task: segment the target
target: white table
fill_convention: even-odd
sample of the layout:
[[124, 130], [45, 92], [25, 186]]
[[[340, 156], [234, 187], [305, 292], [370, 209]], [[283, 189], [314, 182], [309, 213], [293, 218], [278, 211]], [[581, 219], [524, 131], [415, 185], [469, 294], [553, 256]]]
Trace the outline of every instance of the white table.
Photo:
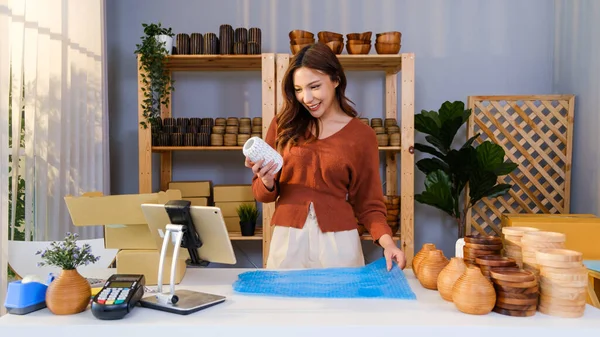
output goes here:
[[584, 317], [576, 319], [563, 319], [538, 313], [532, 317], [509, 317], [494, 313], [482, 316], [467, 315], [458, 311], [452, 303], [443, 301], [438, 292], [424, 289], [409, 269], [406, 273], [410, 284], [417, 297], [417, 301], [380, 299], [296, 299], [240, 295], [232, 292], [231, 284], [236, 280], [238, 274], [248, 270], [244, 269], [188, 269], [184, 280], [176, 289], [187, 289], [224, 295], [229, 298], [226, 302], [187, 316], [177, 315], [140, 307], [136, 308], [122, 320], [112, 321], [102, 321], [95, 318], [89, 309], [83, 313], [67, 316], [55, 316], [45, 309], [23, 316], [8, 314], [0, 318], [0, 336], [103, 336], [165, 336], [174, 337], [174, 333], [179, 334], [188, 333], [192, 336], [270, 336], [284, 337], [299, 336], [329, 336], [352, 337], [380, 336], [384, 333], [389, 333], [393, 336], [475, 336], [498, 337], [534, 336], [555, 337], [594, 335], [600, 334], [600, 310], [588, 305]]

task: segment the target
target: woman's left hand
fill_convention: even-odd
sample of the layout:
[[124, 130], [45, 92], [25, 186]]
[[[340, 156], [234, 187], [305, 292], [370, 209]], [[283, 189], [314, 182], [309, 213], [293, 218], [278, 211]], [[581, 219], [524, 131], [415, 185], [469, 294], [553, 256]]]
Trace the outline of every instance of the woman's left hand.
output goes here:
[[386, 234], [381, 237], [379, 241], [380, 245], [384, 248], [384, 256], [386, 261], [387, 271], [390, 271], [392, 267], [393, 261], [395, 261], [400, 269], [404, 269], [406, 265], [406, 259], [405, 255], [400, 248], [397, 247], [396, 244], [389, 235]]

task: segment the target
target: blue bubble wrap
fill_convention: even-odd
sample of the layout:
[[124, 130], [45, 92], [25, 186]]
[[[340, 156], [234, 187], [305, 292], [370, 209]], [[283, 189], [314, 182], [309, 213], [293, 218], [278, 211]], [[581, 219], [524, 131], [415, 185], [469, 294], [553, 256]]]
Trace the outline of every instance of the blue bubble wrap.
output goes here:
[[394, 264], [391, 271], [387, 272], [385, 259], [381, 258], [363, 267], [349, 268], [330, 268], [282, 271], [260, 270], [241, 273], [233, 285], [234, 292], [245, 294], [268, 296], [326, 298], [389, 298], [415, 300], [416, 296], [410, 287], [403, 271]]

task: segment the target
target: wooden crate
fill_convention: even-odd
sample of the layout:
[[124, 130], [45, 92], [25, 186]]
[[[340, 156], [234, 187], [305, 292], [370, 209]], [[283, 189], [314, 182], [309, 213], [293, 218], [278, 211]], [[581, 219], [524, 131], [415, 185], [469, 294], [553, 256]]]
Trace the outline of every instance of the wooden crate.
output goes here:
[[474, 230], [480, 233], [501, 235], [501, 213], [535, 213], [558, 214], [569, 213], [572, 152], [574, 95], [523, 95], [521, 96], [469, 96], [468, 107], [473, 110], [468, 123], [467, 139], [480, 132], [482, 134], [474, 144], [489, 140], [502, 146], [506, 153], [506, 158], [520, 165], [511, 174], [499, 178], [499, 183], [513, 184], [507, 195], [494, 199], [483, 199], [471, 208], [467, 216], [467, 234]]

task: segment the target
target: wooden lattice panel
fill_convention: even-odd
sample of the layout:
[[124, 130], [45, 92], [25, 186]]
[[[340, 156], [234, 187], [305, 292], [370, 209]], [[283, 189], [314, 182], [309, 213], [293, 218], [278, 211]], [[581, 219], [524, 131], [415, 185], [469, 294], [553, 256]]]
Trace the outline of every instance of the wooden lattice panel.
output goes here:
[[476, 144], [488, 140], [501, 145], [506, 153], [506, 159], [519, 164], [518, 168], [510, 174], [499, 178], [499, 183], [506, 183], [514, 185], [505, 196], [493, 199], [484, 199], [474, 205], [467, 216], [467, 234], [474, 230], [484, 234], [501, 234], [500, 219], [502, 213], [536, 213], [559, 214], [569, 213], [574, 97], [573, 95], [536, 95], [534, 96], [469, 96], [468, 106], [472, 111], [468, 124], [467, 138], [481, 132]]

